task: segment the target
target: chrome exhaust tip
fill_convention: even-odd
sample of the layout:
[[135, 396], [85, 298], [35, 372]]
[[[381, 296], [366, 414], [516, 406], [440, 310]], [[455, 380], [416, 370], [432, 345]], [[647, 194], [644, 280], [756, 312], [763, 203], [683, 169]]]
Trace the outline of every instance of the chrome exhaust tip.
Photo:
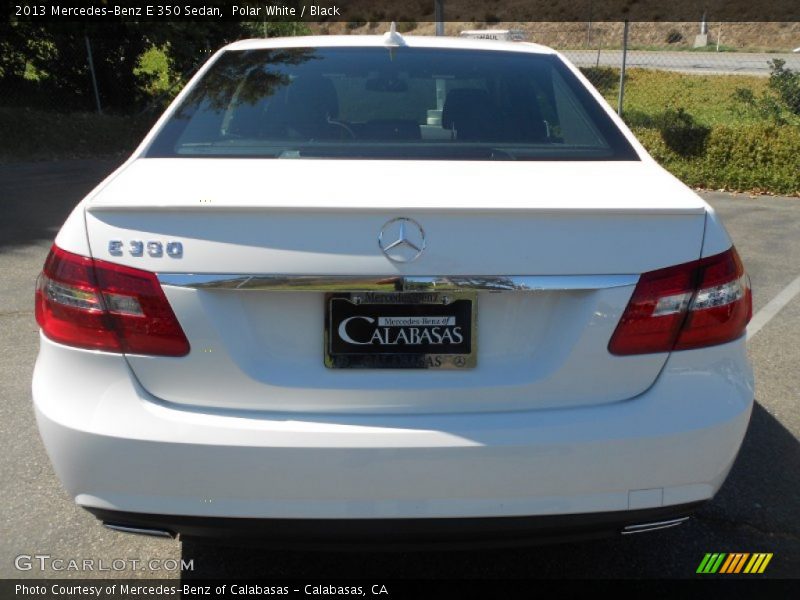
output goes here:
[[103, 525], [108, 529], [120, 532], [132, 534], [174, 539], [176, 535], [170, 531], [158, 529], [129, 526], [104, 522]]
[[663, 521], [629, 525], [624, 527], [622, 531], [622, 535], [626, 535], [649, 532], [659, 530], [666, 529], [678, 526], [686, 522], [690, 517], [687, 516], [679, 518]]

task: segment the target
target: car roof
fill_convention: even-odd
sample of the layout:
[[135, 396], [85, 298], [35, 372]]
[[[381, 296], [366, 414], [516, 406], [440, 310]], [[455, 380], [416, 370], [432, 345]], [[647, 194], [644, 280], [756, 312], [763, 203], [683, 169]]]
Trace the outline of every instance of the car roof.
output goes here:
[[[398, 45], [389, 43], [384, 35], [327, 35], [323, 36], [304, 36], [277, 38], [245, 39], [226, 45], [223, 50], [248, 50], [278, 48], [321, 47], [394, 47]], [[402, 36], [405, 47], [499, 51], [540, 54], [555, 54], [554, 50], [548, 47], [528, 42], [503, 41], [443, 36]]]

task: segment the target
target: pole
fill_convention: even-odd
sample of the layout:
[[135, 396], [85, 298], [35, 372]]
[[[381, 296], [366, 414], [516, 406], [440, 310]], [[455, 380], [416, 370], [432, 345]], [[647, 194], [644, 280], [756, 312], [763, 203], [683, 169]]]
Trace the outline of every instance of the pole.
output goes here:
[[[444, 25], [444, 0], [434, 0], [435, 36], [445, 36]], [[436, 78], [436, 109], [439, 119], [440, 119], [444, 104], [446, 93], [446, 81], [442, 78]]]
[[589, 0], [589, 11], [587, 27], [586, 38], [586, 47], [589, 48], [591, 43], [592, 16], [592, 12], [593, 4], [592, 0]]
[[434, 0], [435, 9], [434, 13], [435, 19], [435, 36], [445, 36], [444, 27], [444, 0]]
[[93, 61], [91, 46], [88, 35], [85, 35], [85, 43], [87, 52], [88, 62], [96, 104], [97, 112], [102, 115], [102, 110], [100, 100], [98, 87], [96, 77]]
[[619, 86], [618, 109], [618, 115], [622, 116], [624, 99], [627, 51], [628, 44], [629, 20], [624, 21], [623, 39], [622, 60]]

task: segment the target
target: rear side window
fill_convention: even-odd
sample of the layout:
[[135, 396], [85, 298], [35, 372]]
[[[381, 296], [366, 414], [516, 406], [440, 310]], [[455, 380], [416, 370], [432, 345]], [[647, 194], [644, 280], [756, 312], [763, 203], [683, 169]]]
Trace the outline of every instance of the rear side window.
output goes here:
[[222, 54], [185, 98], [146, 151], [147, 157], [225, 157], [515, 160], [638, 160], [636, 153], [604, 110], [564, 64], [556, 56], [509, 52], [419, 48], [334, 48], [234, 50]]

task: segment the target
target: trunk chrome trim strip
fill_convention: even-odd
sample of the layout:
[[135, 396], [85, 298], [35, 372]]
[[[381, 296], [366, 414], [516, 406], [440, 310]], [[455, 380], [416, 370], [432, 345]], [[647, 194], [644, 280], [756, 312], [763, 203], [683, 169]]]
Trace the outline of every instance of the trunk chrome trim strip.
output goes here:
[[162, 285], [199, 289], [283, 291], [350, 292], [383, 291], [458, 291], [517, 292], [563, 290], [591, 290], [630, 286], [637, 283], [640, 275], [591, 275], [501, 276], [401, 276], [289, 275], [207, 274], [158, 273], [157, 277]]

